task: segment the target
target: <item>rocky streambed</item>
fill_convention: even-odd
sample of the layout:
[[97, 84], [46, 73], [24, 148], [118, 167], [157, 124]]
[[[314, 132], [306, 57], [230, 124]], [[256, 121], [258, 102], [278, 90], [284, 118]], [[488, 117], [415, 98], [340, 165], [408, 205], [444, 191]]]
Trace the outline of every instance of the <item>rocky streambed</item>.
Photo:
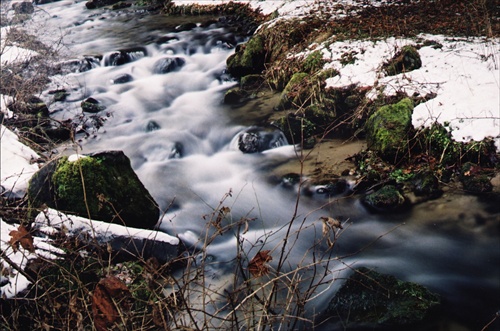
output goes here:
[[[127, 312], [131, 325], [150, 313], [155, 327], [195, 325], [201, 328], [235, 328], [239, 325], [281, 325], [287, 328], [340, 328], [347, 323], [349, 328], [414, 328], [475, 329], [487, 325], [498, 309], [498, 221], [498, 155], [493, 138], [465, 143], [451, 138], [450, 126], [437, 123], [424, 129], [413, 126], [411, 113], [440, 94], [424, 85], [385, 94], [393, 80], [381, 88], [360, 83], [333, 87], [331, 82], [346, 76], [342, 69], [355, 64], [371, 48], [345, 48], [344, 40], [365, 40], [365, 29], [371, 28], [373, 38], [450, 31], [462, 36], [462, 27], [436, 6], [444, 24], [420, 26], [413, 15], [403, 31], [386, 25], [381, 33], [374, 21], [382, 13], [398, 22], [395, 13], [425, 10], [417, 5], [356, 8], [336, 4], [313, 15], [303, 12], [300, 17], [280, 17], [279, 10], [268, 17], [236, 3], [215, 6], [151, 4], [165, 12], [149, 14], [134, 3], [86, 11], [66, 2], [61, 8], [49, 3], [43, 10], [57, 10], [54, 20], [70, 17], [67, 27], [81, 43], [74, 48], [84, 53], [50, 71], [51, 82], [35, 97], [13, 99], [4, 122], [27, 141], [35, 142], [47, 158], [53, 153], [93, 155], [58, 159], [45, 188], [31, 191], [30, 208], [47, 206], [86, 217], [141, 227], [145, 218], [126, 209], [136, 200], [127, 172], [133, 170], [147, 191], [137, 195], [148, 200], [131, 211], [144, 212], [152, 205], [159, 219], [156, 229], [181, 238], [180, 257], [162, 265], [141, 259], [124, 268], [113, 266], [108, 273], [124, 282], [119, 297], [132, 295], [132, 305], [115, 307]], [[437, 36], [418, 36], [413, 39], [399, 39], [391, 55], [377, 61], [380, 78], [399, 77], [406, 85], [424, 64], [420, 54], [445, 47]], [[96, 269], [87, 272], [83, 282], [94, 294], [104, 287], [113, 296], [109, 283], [98, 281], [106, 275]], [[68, 307], [68, 321], [81, 324], [91, 316], [100, 323], [124, 323], [113, 319], [103, 322], [96, 317], [114, 315], [97, 309], [78, 320]], [[81, 268], [87, 263], [76, 243], [66, 244], [71, 256]], [[157, 297], [157, 285], [169, 299], [180, 295], [188, 305]], [[96, 254], [98, 270], [107, 253], [95, 248], [83, 250]], [[120, 163], [101, 152], [120, 149]], [[341, 49], [339, 59], [324, 55], [334, 50], [337, 42]], [[102, 180], [109, 180], [116, 191], [103, 187]], [[37, 275], [54, 270], [30, 268]], [[20, 308], [5, 301], [10, 313]], [[368, 292], [351, 285], [363, 282]], [[334, 9], [348, 15], [334, 18]], [[354, 27], [361, 29], [358, 36], [352, 36]], [[83, 190], [83, 196], [66, 196]], [[85, 290], [79, 304], [87, 302]], [[368, 296], [371, 304], [360, 304]], [[355, 20], [365, 16], [364, 25]], [[69, 182], [80, 179], [82, 186]]]

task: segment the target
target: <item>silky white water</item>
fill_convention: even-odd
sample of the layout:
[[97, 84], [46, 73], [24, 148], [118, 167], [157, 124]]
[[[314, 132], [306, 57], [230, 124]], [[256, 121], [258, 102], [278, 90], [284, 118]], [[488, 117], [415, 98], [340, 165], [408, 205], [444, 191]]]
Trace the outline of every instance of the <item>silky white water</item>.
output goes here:
[[[45, 20], [50, 12], [47, 27], [59, 33], [47, 33], [51, 38], [64, 36], [66, 59], [80, 58], [84, 55], [103, 55], [88, 71], [67, 73], [54, 78], [44, 97], [50, 99], [49, 90], [64, 88], [69, 94], [64, 102], [54, 102], [49, 106], [53, 117], [60, 120], [81, 118], [77, 152], [84, 153], [107, 150], [123, 150], [130, 159], [134, 169], [159, 206], [162, 212], [159, 228], [182, 239], [188, 247], [205, 248], [206, 271], [211, 277], [211, 285], [223, 288], [228, 285], [226, 276], [235, 271], [238, 242], [250, 259], [261, 249], [271, 250], [272, 260], [269, 264], [276, 269], [287, 236], [285, 271], [311, 265], [315, 254], [324, 254], [327, 246], [322, 235], [322, 216], [331, 216], [344, 220], [344, 229], [336, 244], [334, 254], [340, 258], [326, 266], [332, 271], [326, 278], [342, 277], [349, 267], [370, 266], [381, 272], [393, 274], [404, 280], [418, 282], [443, 296], [446, 301], [442, 320], [459, 320], [458, 324], [479, 326], [500, 307], [495, 295], [499, 289], [499, 244], [496, 237], [487, 235], [481, 226], [468, 226], [492, 215], [479, 199], [450, 196], [444, 199], [449, 206], [422, 205], [399, 215], [373, 215], [367, 212], [355, 197], [327, 197], [321, 194], [303, 195], [297, 201], [298, 185], [291, 187], [269, 179], [272, 168], [297, 156], [294, 147], [288, 145], [253, 154], [244, 154], [237, 147], [237, 136], [247, 128], [239, 124], [236, 116], [226, 114], [229, 110], [222, 105], [224, 91], [237, 84], [224, 72], [226, 59], [234, 50], [235, 43], [244, 41], [217, 24], [181, 32], [161, 28], [168, 25], [168, 18], [119, 12], [85, 10], [83, 2], [58, 2], [39, 6], [45, 11], [39, 15]], [[106, 108], [97, 115], [106, 120], [98, 130], [90, 125], [92, 114], [83, 114], [79, 104], [90, 96]], [[230, 208], [222, 224], [226, 225], [246, 220], [223, 235], [216, 235], [207, 247], [206, 238], [216, 234], [216, 228], [209, 223], [223, 206]], [[309, 311], [322, 311], [338, 286], [340, 280], [306, 306]], [[135, 60], [119, 65], [107, 65], [113, 52], [133, 48], [139, 48], [140, 52], [133, 52]], [[168, 73], [155, 73], [155, 65], [162, 59], [181, 59], [183, 65]], [[117, 78], [127, 75], [129, 81], [117, 84]], [[443, 322], [444, 330], [452, 330], [453, 323]], [[465, 310], [471, 314], [471, 318], [460, 316]], [[456, 204], [457, 199], [464, 199], [465, 204]], [[304, 268], [305, 276], [312, 270]]]

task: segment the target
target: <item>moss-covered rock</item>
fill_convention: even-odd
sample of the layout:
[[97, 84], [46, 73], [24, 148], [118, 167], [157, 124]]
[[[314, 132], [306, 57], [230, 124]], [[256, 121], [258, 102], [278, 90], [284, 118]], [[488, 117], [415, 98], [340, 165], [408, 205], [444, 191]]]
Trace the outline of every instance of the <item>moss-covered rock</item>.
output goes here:
[[28, 196], [30, 203], [33, 207], [39, 207], [43, 205], [80, 216], [112, 223], [117, 223], [139, 228], [154, 228], [159, 218], [159, 210], [156, 204], [131, 167], [129, 159], [120, 151], [112, 151], [93, 154], [71, 161], [65, 156], [51, 162], [34, 175], [30, 182], [28, 190]]
[[355, 270], [354, 274], [349, 278], [332, 299], [327, 310], [328, 315], [335, 318], [339, 318], [349, 326], [359, 324], [372, 327], [406, 326], [423, 321], [429, 314], [432, 309], [440, 304], [440, 299], [423, 286], [415, 283], [402, 281], [391, 275], [385, 275], [364, 267]]
[[401, 73], [408, 72], [413, 70], [418, 69], [422, 66], [422, 62], [419, 54], [416, 48], [412, 46], [408, 45], [402, 48], [390, 61], [384, 63], [383, 68], [387, 75], [396, 75]]
[[299, 72], [292, 75], [281, 94], [280, 101], [278, 107], [280, 109], [282, 109], [290, 107], [292, 103], [296, 104], [300, 103], [301, 99], [300, 95], [302, 95], [300, 86], [309, 75], [308, 73]]
[[406, 200], [405, 198], [394, 185], [386, 185], [377, 191], [369, 194], [364, 197], [362, 201], [368, 208], [374, 211], [382, 212], [387, 211], [393, 211], [401, 208], [405, 204]]
[[236, 88], [229, 89], [224, 95], [224, 101], [223, 99], [224, 104], [232, 105], [239, 104], [245, 101], [245, 100], [248, 96], [248, 93], [244, 90], [238, 87], [234, 87]]
[[305, 59], [302, 65], [302, 67], [303, 71], [308, 73], [313, 74], [321, 70], [326, 63], [326, 60], [323, 59], [323, 55], [321, 51], [317, 50], [309, 54]]
[[240, 83], [240, 87], [243, 89], [256, 89], [260, 87], [264, 84], [264, 78], [262, 75], [254, 74], [250, 74], [252, 75], [247, 75], [241, 78]]
[[441, 197], [442, 191], [439, 185], [439, 181], [435, 174], [431, 171], [423, 171], [416, 174], [411, 180], [411, 182], [413, 187], [413, 191], [416, 196], [427, 197], [431, 199]]
[[242, 45], [238, 45], [234, 54], [227, 59], [227, 70], [233, 77], [240, 78], [247, 75], [260, 73], [264, 70], [264, 66], [266, 58], [266, 51], [263, 38], [259, 35], [254, 35], [247, 43]]
[[395, 162], [401, 159], [406, 155], [410, 136], [409, 133], [412, 128], [411, 120], [413, 108], [413, 103], [411, 99], [406, 98], [395, 104], [383, 106], [377, 110], [370, 116], [365, 125], [366, 136], [368, 147], [372, 150], [376, 151], [385, 160]]

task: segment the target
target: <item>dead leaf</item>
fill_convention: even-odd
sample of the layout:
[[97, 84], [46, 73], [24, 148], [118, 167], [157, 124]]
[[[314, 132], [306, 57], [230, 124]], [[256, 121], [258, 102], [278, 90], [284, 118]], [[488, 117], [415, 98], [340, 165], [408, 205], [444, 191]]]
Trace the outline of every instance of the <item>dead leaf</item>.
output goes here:
[[[326, 237], [327, 242], [329, 247], [334, 247], [337, 232], [339, 229], [343, 229], [342, 225], [340, 221], [331, 217], [319, 217], [321, 218], [319, 219], [323, 221], [322, 229], [322, 233], [324, 237]], [[334, 240], [333, 242], [330, 238], [331, 233], [332, 235], [333, 233]]]
[[19, 225], [18, 230], [13, 230], [8, 234], [12, 237], [11, 238], [9, 242], [15, 252], [19, 249], [19, 245], [20, 243], [22, 247], [27, 250], [31, 253], [35, 252], [35, 248], [33, 242], [33, 238], [31, 235], [23, 225]]
[[248, 269], [251, 275], [255, 277], [259, 277], [265, 275], [269, 273], [269, 267], [264, 264], [272, 260], [272, 256], [270, 254], [269, 256], [270, 250], [264, 250], [259, 252], [258, 252], [250, 262], [249, 261]]
[[113, 276], [108, 276], [100, 281], [96, 286], [92, 298], [92, 309], [95, 327], [99, 331], [108, 330], [116, 321], [121, 319], [121, 316], [130, 311], [131, 305], [130, 299], [131, 297], [131, 293], [125, 284], [117, 278]]

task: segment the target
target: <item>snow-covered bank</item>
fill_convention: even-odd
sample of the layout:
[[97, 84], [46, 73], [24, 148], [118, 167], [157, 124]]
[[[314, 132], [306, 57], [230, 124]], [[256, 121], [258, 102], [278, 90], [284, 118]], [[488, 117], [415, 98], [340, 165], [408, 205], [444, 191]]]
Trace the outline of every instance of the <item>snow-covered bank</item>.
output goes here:
[[[485, 40], [481, 38], [459, 39], [445, 36], [431, 35], [422, 35], [415, 39], [391, 38], [376, 41], [364, 40], [337, 42], [322, 48], [324, 58], [331, 62], [325, 66], [336, 69], [340, 75], [327, 79], [327, 87], [343, 87], [353, 84], [371, 89], [367, 96], [374, 98], [379, 94], [392, 95], [401, 92], [411, 95], [429, 96], [436, 95], [432, 99], [417, 106], [413, 113], [413, 127], [430, 126], [433, 122], [448, 123], [454, 140], [466, 142], [473, 140], [479, 141], [487, 137], [494, 137], [498, 149], [500, 149], [500, 46], [499, 40]], [[419, 51], [423, 66], [419, 69], [393, 76], [384, 75], [381, 65], [392, 57], [396, 51], [406, 45], [426, 44]], [[352, 56], [352, 63], [342, 63], [345, 56]]]
[[25, 232], [25, 228], [21, 226], [8, 224], [0, 218], [0, 249], [2, 253], [2, 257], [0, 260], [0, 266], [2, 271], [0, 275], [0, 297], [10, 298], [27, 289], [31, 282], [25, 275], [20, 273], [18, 269], [25, 269], [29, 261], [39, 258], [50, 259], [56, 259], [64, 257], [64, 250], [55, 247], [51, 244], [51, 240], [46, 237], [33, 237]]
[[2, 195], [10, 198], [19, 198], [23, 197], [27, 189], [30, 178], [39, 168], [36, 161], [39, 157], [37, 153], [29, 147], [20, 142], [16, 134], [4, 126], [0, 124], [0, 136], [1, 148], [0, 152], [1, 192]]
[[[29, 261], [39, 258], [50, 260], [64, 258], [65, 253], [62, 249], [55, 247], [51, 238], [55, 236], [59, 238], [64, 237], [72, 238], [77, 237], [81, 240], [93, 242], [94, 238], [99, 245], [105, 245], [109, 243], [114, 250], [117, 248], [126, 249], [132, 254], [134, 250], [138, 250], [137, 254], [143, 253], [147, 246], [150, 250], [153, 245], [159, 245], [155, 252], [166, 256], [171, 254], [168, 247], [176, 247], [179, 243], [179, 239], [162, 232], [128, 227], [67, 215], [52, 209], [46, 209], [38, 214], [32, 227], [38, 235], [34, 236], [27, 233], [25, 228], [21, 226], [8, 224], [0, 218], [0, 247], [2, 254], [0, 261], [1, 270], [0, 279], [0, 297], [10, 298], [27, 289], [31, 282], [24, 274], [20, 273], [18, 269], [25, 269]], [[80, 254], [87, 254], [83, 250]]]

